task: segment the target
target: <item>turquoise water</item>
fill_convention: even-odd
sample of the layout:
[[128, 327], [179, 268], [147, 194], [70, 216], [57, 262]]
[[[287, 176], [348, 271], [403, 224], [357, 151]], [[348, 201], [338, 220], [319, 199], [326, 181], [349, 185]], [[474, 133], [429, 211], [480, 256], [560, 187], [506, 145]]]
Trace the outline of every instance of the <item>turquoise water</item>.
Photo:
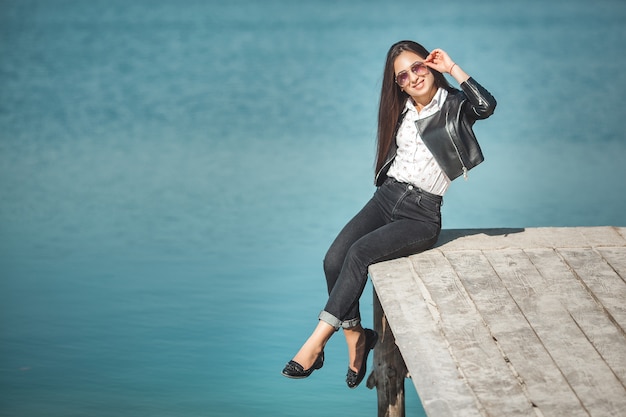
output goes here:
[[[349, 391], [344, 384], [348, 355], [340, 335], [330, 340], [325, 368], [304, 381], [286, 380], [279, 373], [315, 324], [326, 297], [320, 259], [338, 231], [372, 194], [376, 108], [384, 56], [391, 43], [407, 37], [446, 51], [499, 99], [495, 116], [475, 126], [487, 161], [450, 187], [443, 206], [444, 228], [626, 225], [624, 110], [626, 79], [626, 5], [621, 1], [512, 1], [446, 2], [266, 1], [238, 0], [230, 2], [176, 1], [1, 1], [0, 6], [0, 416], [336, 416], [375, 415], [376, 394], [363, 386]], [[423, 416], [417, 395], [407, 380], [407, 416]], [[371, 289], [363, 297], [365, 324], [371, 324]]]

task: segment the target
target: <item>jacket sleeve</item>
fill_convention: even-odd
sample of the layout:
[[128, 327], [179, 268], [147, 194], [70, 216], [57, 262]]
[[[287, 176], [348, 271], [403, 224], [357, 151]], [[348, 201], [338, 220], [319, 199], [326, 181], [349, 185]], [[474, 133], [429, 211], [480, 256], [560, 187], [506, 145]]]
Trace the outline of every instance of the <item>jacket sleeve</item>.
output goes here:
[[472, 78], [470, 78], [461, 84], [461, 87], [468, 99], [464, 107], [464, 111], [467, 116], [475, 120], [485, 119], [492, 115], [496, 107], [497, 103], [494, 97], [484, 88]]

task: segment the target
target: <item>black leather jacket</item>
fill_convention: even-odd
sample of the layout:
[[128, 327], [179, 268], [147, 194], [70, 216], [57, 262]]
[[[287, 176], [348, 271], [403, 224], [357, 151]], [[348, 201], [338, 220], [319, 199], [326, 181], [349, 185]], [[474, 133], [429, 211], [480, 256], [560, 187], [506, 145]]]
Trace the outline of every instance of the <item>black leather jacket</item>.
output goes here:
[[[472, 78], [471, 78], [461, 84], [462, 91], [457, 89], [450, 91], [440, 111], [424, 119], [416, 121], [416, 126], [422, 139], [444, 172], [451, 181], [462, 175], [466, 177], [468, 171], [483, 161], [484, 157], [473, 131], [472, 127], [476, 120], [485, 119], [494, 112], [497, 102], [492, 95]], [[397, 145], [394, 139], [388, 152], [385, 163], [376, 175], [375, 180], [376, 187], [382, 185], [387, 177], [387, 173], [396, 155]], [[396, 133], [403, 119], [406, 112], [403, 112], [396, 126]]]

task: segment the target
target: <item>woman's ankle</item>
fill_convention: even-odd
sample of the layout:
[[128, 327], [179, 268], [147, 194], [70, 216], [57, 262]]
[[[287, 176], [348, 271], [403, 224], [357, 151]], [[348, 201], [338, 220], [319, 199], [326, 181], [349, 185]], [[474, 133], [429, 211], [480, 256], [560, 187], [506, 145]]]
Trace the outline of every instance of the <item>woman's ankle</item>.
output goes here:
[[346, 338], [346, 342], [348, 346], [349, 360], [349, 367], [355, 371], [358, 371], [362, 357], [364, 353], [365, 339], [365, 333], [363, 328], [360, 325], [349, 329], [344, 329], [344, 334]]
[[298, 363], [306, 370], [310, 368], [314, 364], [316, 360], [323, 350], [323, 345], [322, 347], [313, 345], [304, 344], [293, 359], [294, 361]]
[[297, 353], [293, 360], [301, 365], [305, 370], [310, 368], [324, 349], [326, 343], [335, 332], [335, 328], [320, 320], [314, 331]]

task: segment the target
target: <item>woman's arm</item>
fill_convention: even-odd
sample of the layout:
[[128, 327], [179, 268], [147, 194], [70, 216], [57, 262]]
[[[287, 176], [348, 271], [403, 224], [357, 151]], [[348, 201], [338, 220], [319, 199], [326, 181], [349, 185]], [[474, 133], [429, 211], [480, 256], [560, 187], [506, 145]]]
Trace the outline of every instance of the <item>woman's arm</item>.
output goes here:
[[494, 111], [497, 103], [494, 97], [483, 87], [472, 78], [458, 65], [452, 60], [446, 52], [441, 49], [434, 49], [427, 57], [424, 62], [427, 66], [443, 73], [449, 73], [458, 82], [469, 101], [465, 107], [465, 113], [474, 120], [488, 118]]

